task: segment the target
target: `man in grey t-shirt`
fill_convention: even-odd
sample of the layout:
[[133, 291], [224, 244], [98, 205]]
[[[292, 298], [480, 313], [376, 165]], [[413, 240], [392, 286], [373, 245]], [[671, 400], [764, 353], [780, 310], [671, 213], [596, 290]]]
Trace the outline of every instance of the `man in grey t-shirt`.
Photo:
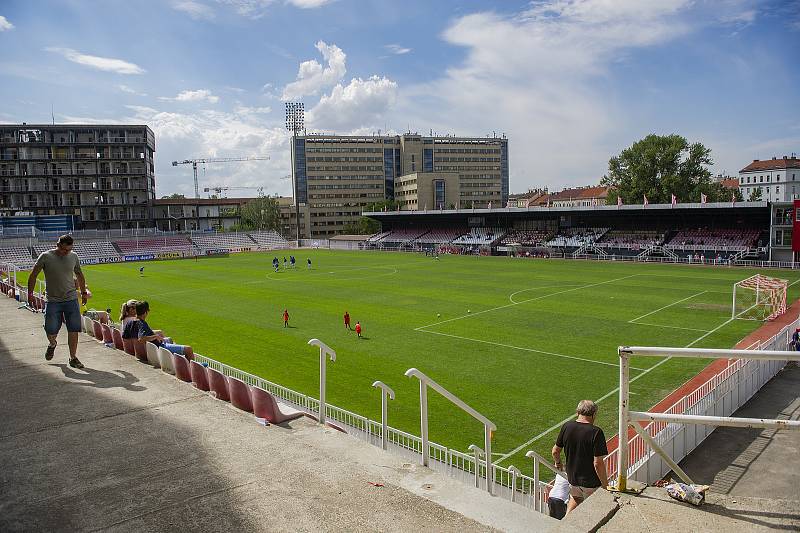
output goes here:
[[49, 342], [45, 357], [48, 361], [53, 358], [57, 342], [57, 338], [62, 322], [66, 323], [68, 334], [68, 342], [70, 354], [69, 365], [75, 368], [84, 368], [77, 356], [78, 335], [81, 330], [81, 318], [75, 279], [79, 284], [82, 303], [86, 303], [88, 293], [78, 257], [72, 250], [73, 240], [70, 235], [63, 235], [58, 239], [56, 248], [42, 253], [38, 258], [28, 279], [28, 300], [31, 300], [39, 272], [44, 271], [46, 286], [45, 329]]

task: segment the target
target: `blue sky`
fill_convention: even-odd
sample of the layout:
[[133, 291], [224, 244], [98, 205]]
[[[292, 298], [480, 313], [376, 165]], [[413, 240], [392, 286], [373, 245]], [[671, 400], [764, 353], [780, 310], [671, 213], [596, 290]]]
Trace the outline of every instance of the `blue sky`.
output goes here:
[[547, 0], [533, 2], [340, 0], [107, 0], [102, 2], [2, 0], [0, 12], [0, 122], [50, 123], [52, 107], [56, 122], [116, 122], [148, 124], [157, 133], [157, 194], [192, 193], [190, 168], [169, 166], [174, 158], [270, 155], [271, 161], [208, 166], [201, 175], [201, 185], [265, 186], [270, 193], [289, 194], [289, 143], [283, 125], [283, 102], [288, 99], [305, 101], [309, 131], [355, 133], [418, 131], [475, 136], [504, 132], [510, 139], [511, 191], [546, 186], [552, 190], [597, 182], [607, 170], [608, 158], [648, 133], [678, 133], [711, 147], [716, 171], [736, 172], [750, 161], [800, 152], [800, 53], [800, 2], [764, 0]]

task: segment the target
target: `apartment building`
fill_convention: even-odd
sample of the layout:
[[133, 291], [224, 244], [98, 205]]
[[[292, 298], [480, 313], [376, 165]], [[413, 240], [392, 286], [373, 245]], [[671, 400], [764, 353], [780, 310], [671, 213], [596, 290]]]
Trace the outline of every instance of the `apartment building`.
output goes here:
[[[294, 167], [294, 196], [298, 199], [301, 217], [306, 216], [302, 237], [324, 237], [341, 233], [345, 225], [358, 219], [368, 206], [384, 200], [399, 200], [403, 209], [424, 209], [426, 201], [409, 197], [396, 197], [395, 189], [398, 178], [416, 173], [417, 183], [425, 182], [433, 185], [434, 178], [447, 185], [444, 194], [453, 199], [445, 202], [448, 207], [451, 203], [461, 207], [504, 207], [508, 197], [508, 140], [503, 137], [472, 138], [441, 136], [425, 136], [408, 133], [401, 135], [377, 136], [306, 135], [296, 137], [292, 147]], [[432, 198], [431, 209], [437, 203]]]
[[152, 130], [144, 125], [0, 125], [0, 216], [23, 214], [32, 216], [51, 215], [67, 215], [72, 217], [75, 228], [96, 229], [133, 228], [137, 226], [153, 226], [152, 205], [155, 193], [154, 163], [155, 139]]
[[800, 199], [800, 159], [793, 154], [789, 157], [785, 156], [781, 158], [774, 157], [768, 160], [760, 160], [756, 159], [739, 172], [739, 187], [745, 200], [749, 200], [755, 191], [759, 190], [761, 194], [760, 200], [774, 202], [787, 202], [796, 199]]

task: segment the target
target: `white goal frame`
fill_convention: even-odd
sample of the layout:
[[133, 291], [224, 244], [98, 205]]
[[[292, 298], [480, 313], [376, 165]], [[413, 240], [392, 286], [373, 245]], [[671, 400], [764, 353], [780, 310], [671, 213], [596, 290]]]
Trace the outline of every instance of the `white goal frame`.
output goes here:
[[[786, 293], [788, 285], [787, 280], [757, 274], [733, 284], [732, 291], [732, 304], [731, 319], [743, 319], [758, 320], [754, 316], [753, 318], [741, 316], [756, 307], [763, 307], [765, 311], [762, 320], [771, 320], [786, 312]], [[755, 291], [755, 303], [743, 311], [737, 313], [737, 289]]]

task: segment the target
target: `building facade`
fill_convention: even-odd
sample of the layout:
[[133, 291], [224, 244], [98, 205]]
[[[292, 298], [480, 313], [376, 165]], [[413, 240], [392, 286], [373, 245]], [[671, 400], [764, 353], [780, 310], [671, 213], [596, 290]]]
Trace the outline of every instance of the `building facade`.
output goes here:
[[152, 226], [152, 207], [155, 194], [154, 162], [155, 138], [151, 129], [144, 125], [0, 125], [0, 216], [26, 215], [30, 216], [57, 215], [70, 216], [75, 227], [89, 229], [113, 229]]
[[403, 208], [424, 209], [424, 204], [402, 204], [403, 198], [396, 198], [395, 187], [399, 177], [418, 173], [417, 180], [427, 179], [426, 174], [451, 175], [445, 182], [457, 179], [458, 198], [452, 203], [461, 207], [488, 207], [490, 201], [495, 207], [505, 205], [508, 197], [509, 168], [508, 163], [508, 143], [506, 138], [431, 137], [408, 133], [402, 135], [380, 136], [307, 135], [295, 137], [292, 147], [294, 167], [294, 197], [298, 199], [301, 218], [305, 214], [305, 224], [301, 224], [302, 237], [324, 237], [341, 233], [346, 225], [357, 220], [369, 205], [386, 200], [400, 200]]
[[552, 193], [546, 198], [546, 202], [553, 207], [580, 207], [599, 206], [606, 205], [609, 187], [604, 186], [584, 186], [586, 187], [568, 188], [556, 193]]
[[761, 200], [773, 202], [787, 202], [800, 198], [800, 160], [793, 153], [791, 157], [784, 156], [780, 158], [774, 157], [768, 160], [755, 160], [739, 171], [739, 187], [745, 200], [749, 200], [756, 190], [760, 190]]
[[153, 212], [155, 227], [162, 231], [224, 231], [241, 222], [241, 207], [254, 198], [208, 198], [204, 199], [186, 198], [163, 198], [154, 200]]

